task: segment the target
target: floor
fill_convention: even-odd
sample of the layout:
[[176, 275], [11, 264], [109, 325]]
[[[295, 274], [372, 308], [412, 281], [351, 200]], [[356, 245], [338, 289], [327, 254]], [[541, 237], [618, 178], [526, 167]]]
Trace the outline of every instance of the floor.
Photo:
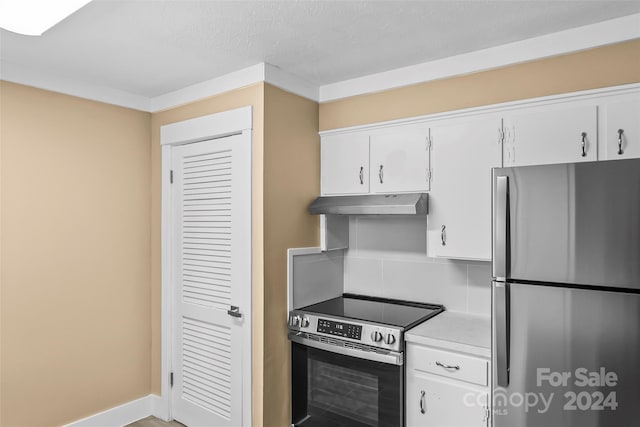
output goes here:
[[178, 422], [174, 421], [167, 422], [151, 416], [135, 422], [124, 427], [185, 427], [184, 425]]

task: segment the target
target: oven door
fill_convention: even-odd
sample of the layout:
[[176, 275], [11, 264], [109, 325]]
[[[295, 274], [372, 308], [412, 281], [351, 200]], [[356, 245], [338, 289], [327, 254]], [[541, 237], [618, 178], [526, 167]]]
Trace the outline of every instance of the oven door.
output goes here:
[[[404, 367], [401, 353], [394, 356], [383, 355], [342, 347], [292, 336], [292, 425], [298, 427], [325, 427], [329, 426], [352, 427], [403, 427]], [[375, 357], [380, 360], [368, 360]]]

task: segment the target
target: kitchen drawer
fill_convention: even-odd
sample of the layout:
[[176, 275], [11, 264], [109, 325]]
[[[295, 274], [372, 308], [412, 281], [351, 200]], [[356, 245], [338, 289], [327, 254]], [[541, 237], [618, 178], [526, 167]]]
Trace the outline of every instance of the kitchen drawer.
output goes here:
[[407, 344], [407, 365], [412, 369], [467, 382], [483, 386], [488, 386], [489, 364], [487, 360], [446, 351], [438, 350], [431, 348], [413, 344]]

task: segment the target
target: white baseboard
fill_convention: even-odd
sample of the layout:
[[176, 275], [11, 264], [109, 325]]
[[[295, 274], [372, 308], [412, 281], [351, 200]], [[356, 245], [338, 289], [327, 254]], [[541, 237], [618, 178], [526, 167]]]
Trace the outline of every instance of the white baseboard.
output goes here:
[[62, 427], [121, 427], [152, 415], [162, 419], [168, 422], [168, 407], [162, 398], [156, 395], [151, 394], [146, 396], [104, 411], [68, 424]]
[[148, 396], [151, 400], [151, 408], [152, 412], [151, 414], [155, 417], [165, 421], [170, 421], [169, 400], [168, 398], [164, 398], [154, 394]]

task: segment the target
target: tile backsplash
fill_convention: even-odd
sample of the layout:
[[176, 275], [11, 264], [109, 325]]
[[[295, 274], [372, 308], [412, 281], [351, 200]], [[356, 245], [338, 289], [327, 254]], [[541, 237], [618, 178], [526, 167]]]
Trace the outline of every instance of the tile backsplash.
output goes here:
[[388, 217], [362, 216], [350, 218], [349, 249], [345, 252], [344, 265], [344, 288], [346, 292], [424, 302], [443, 304], [447, 310], [485, 315], [490, 316], [491, 298], [491, 264], [487, 262], [452, 260], [426, 257], [426, 229], [427, 219], [418, 217]]

